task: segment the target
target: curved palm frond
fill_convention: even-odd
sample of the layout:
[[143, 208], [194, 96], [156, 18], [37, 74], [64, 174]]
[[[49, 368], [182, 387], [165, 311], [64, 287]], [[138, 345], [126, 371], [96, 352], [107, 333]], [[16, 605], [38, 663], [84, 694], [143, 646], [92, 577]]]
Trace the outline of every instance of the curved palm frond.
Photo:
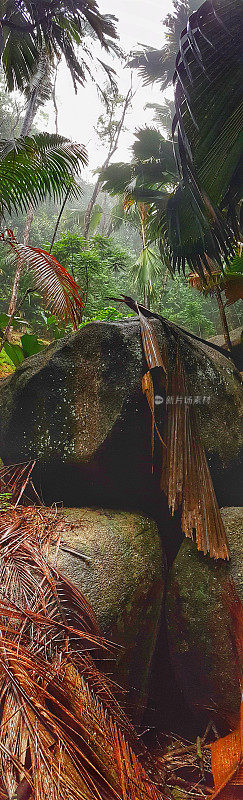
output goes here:
[[155, 127], [146, 126], [135, 131], [135, 138], [132, 149], [134, 156], [136, 160], [144, 161], [153, 158], [157, 160], [160, 159], [166, 166], [166, 171], [169, 171], [169, 167], [175, 174], [175, 169], [172, 144], [169, 140], [164, 138], [160, 131]]
[[75, 328], [80, 320], [84, 308], [84, 304], [79, 292], [80, 291], [76, 283], [66, 269], [60, 265], [58, 261], [50, 254], [41, 249], [35, 248], [16, 242], [12, 232], [7, 230], [7, 234], [2, 234], [1, 242], [3, 246], [9, 245], [10, 253], [9, 257], [15, 268], [20, 267], [31, 274], [36, 289], [43, 297], [46, 304], [57, 317], [65, 322], [70, 320]]
[[239, 177], [241, 153], [241, 124], [243, 109], [241, 74], [240, 33], [242, 14], [242, 7], [239, 0], [212, 0], [211, 4], [206, 1], [189, 19], [187, 29], [182, 31], [174, 78], [176, 115], [174, 119], [172, 131], [178, 133], [178, 166], [181, 178], [180, 184], [173, 197], [168, 204], [165, 223], [173, 256], [172, 268], [179, 267], [186, 259], [190, 267], [202, 274], [203, 265], [208, 271], [208, 258], [216, 260], [220, 264], [232, 256], [235, 250], [235, 238], [238, 234], [236, 207], [240, 197]]
[[107, 800], [132, 800], [136, 796], [140, 800], [162, 800], [162, 796], [144, 770], [134, 751], [138, 742], [135, 732], [115, 698], [111, 682], [100, 671], [96, 661], [108, 653], [108, 645], [100, 634], [92, 609], [83, 596], [49, 563], [48, 554], [50, 544], [58, 545], [57, 513], [52, 509], [18, 506], [1, 513], [0, 530], [1, 557], [0, 562], [0, 685], [1, 707], [0, 742], [0, 793], [3, 798], [13, 796], [38, 800]]
[[174, 66], [174, 54], [170, 57], [166, 46], [162, 49], [154, 48], [144, 45], [142, 50], [138, 50], [133, 52], [132, 56], [129, 60], [129, 67], [137, 69], [142, 79], [145, 86], [158, 82], [161, 84], [161, 89], [164, 90], [172, 79]]
[[133, 160], [129, 163], [113, 163], [101, 172], [101, 179], [104, 183], [104, 190], [113, 195], [118, 194], [128, 193], [138, 200], [150, 202], [152, 197], [157, 196], [157, 187], [168, 184], [170, 185], [175, 183], [177, 172], [173, 152], [173, 146], [171, 142], [163, 137], [157, 129], [146, 127], [135, 132], [135, 140], [133, 146]]
[[0, 141], [0, 215], [13, 210], [27, 211], [30, 204], [34, 206], [48, 197], [53, 197], [58, 203], [62, 198], [70, 186], [70, 195], [78, 195], [81, 190], [74, 177], [79, 174], [81, 167], [87, 165], [87, 153], [84, 146], [73, 143], [61, 136], [53, 134], [40, 133], [32, 137], [25, 137], [9, 141]]
[[136, 285], [143, 291], [145, 290], [148, 296], [152, 297], [153, 293], [155, 278], [161, 275], [161, 260], [158, 253], [157, 253], [149, 246], [144, 246], [137, 260], [132, 269], [132, 274]]
[[[2, 32], [0, 53], [8, 87], [11, 91], [16, 87], [23, 89], [29, 81], [31, 76], [35, 70], [41, 50], [45, 46], [51, 54], [64, 56], [76, 89], [77, 83], [84, 83], [86, 74], [91, 69], [83, 56], [89, 56], [87, 40], [95, 37], [107, 51], [112, 49], [116, 44], [117, 34], [115, 26], [116, 18], [109, 15], [103, 15], [99, 10], [96, 0], [79, 1], [65, 0], [60, 4], [59, 0], [29, 0], [20, 3], [15, 0], [7, 0], [1, 5], [0, 16], [0, 25]], [[105, 69], [109, 72], [109, 67], [104, 65]]]
[[161, 90], [164, 91], [171, 82], [173, 78], [175, 61], [179, 46], [179, 41], [181, 32], [186, 25], [189, 16], [191, 12], [198, 8], [200, 0], [174, 0], [173, 5], [173, 14], [169, 13], [163, 21], [165, 28], [165, 45], [160, 49], [156, 48], [152, 48], [146, 45], [142, 46], [142, 50], [138, 50], [134, 52], [129, 60], [129, 66], [138, 69], [139, 73], [142, 78], [144, 85], [149, 85], [156, 82], [160, 84]]
[[153, 120], [155, 125], [158, 126], [166, 131], [169, 138], [171, 138], [171, 131], [172, 121], [174, 117], [175, 112], [174, 101], [165, 97], [162, 103], [147, 102], [145, 108], [148, 108], [154, 111]]

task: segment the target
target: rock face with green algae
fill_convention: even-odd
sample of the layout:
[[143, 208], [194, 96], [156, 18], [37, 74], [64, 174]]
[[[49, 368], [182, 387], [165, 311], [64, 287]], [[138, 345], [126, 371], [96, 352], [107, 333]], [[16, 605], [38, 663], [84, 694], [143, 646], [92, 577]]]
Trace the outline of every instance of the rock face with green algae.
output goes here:
[[234, 727], [238, 723], [241, 695], [233, 643], [234, 636], [228, 601], [230, 594], [229, 578], [233, 579], [238, 595], [243, 603], [243, 553], [242, 549], [243, 531], [243, 508], [226, 508], [221, 510], [231, 552], [231, 563], [213, 561], [198, 552], [194, 543], [190, 540], [184, 540], [178, 553], [170, 573], [166, 601], [166, 615], [171, 658], [178, 684], [182, 689], [187, 705], [198, 713], [208, 711], [208, 716], [220, 724]]
[[[37, 459], [36, 475], [45, 501], [61, 500], [66, 505], [109, 505], [144, 508], [150, 512], [146, 505], [146, 498], [150, 497], [155, 485], [151, 472], [151, 449], [150, 445], [151, 423], [150, 413], [141, 389], [141, 380], [144, 364], [139, 323], [136, 319], [112, 323], [91, 323], [77, 333], [63, 339], [23, 362], [16, 372], [0, 383], [0, 455], [6, 464]], [[195, 407], [202, 439], [207, 451], [209, 463], [220, 504], [227, 503], [236, 505], [240, 502], [239, 457], [242, 440], [240, 421], [242, 390], [239, 377], [228, 359], [205, 346], [194, 344], [184, 336], [180, 346], [186, 362], [190, 395], [201, 398]], [[161, 344], [164, 336], [161, 322], [153, 320], [158, 339]]]
[[[83, 508], [79, 509], [73, 508], [60, 511], [61, 520], [59, 526], [61, 537], [61, 544], [86, 556], [88, 562], [60, 548], [57, 565], [61, 573], [74, 583], [90, 602], [96, 614], [101, 630], [109, 640], [119, 645], [110, 664], [112, 676], [126, 691], [125, 702], [134, 719], [138, 722], [142, 716], [146, 702], [149, 686], [150, 669], [158, 632], [164, 589], [164, 574], [162, 548], [156, 525], [153, 520], [138, 514], [111, 510]], [[50, 561], [55, 550], [54, 546], [50, 551]]]

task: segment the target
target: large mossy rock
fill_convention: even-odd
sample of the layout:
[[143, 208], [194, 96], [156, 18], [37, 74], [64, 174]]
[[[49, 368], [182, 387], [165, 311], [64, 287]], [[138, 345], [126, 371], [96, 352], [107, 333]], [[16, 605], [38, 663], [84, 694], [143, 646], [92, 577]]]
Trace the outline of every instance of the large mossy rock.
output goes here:
[[[127, 691], [122, 700], [135, 720], [139, 721], [143, 714], [149, 689], [150, 670], [158, 632], [164, 588], [162, 548], [156, 525], [151, 519], [138, 514], [119, 511], [87, 508], [77, 509], [62, 510], [59, 526], [61, 541], [57, 564], [58, 568], [87, 598], [95, 611], [101, 630], [108, 640], [118, 645], [109, 664], [109, 671], [116, 682]], [[50, 560], [56, 549], [51, 547]], [[87, 557], [87, 562], [80, 557], [80, 553]], [[73, 552], [68, 552], [65, 547]]]
[[[150, 444], [151, 422], [149, 409], [141, 390], [141, 378], [144, 365], [139, 322], [135, 319], [113, 323], [91, 323], [77, 333], [63, 339], [25, 361], [11, 377], [2, 381], [0, 387], [0, 455], [6, 464], [37, 459], [36, 480], [39, 476], [42, 494], [46, 502], [61, 500], [67, 505], [109, 505], [144, 508], [149, 512], [147, 501], [152, 495], [156, 483], [151, 473], [151, 449]], [[191, 395], [201, 399], [195, 407], [201, 435], [208, 454], [208, 458], [220, 504], [240, 504], [239, 454], [242, 441], [240, 431], [240, 406], [242, 398], [242, 387], [232, 363], [222, 355], [202, 345], [191, 346], [183, 335], [181, 345], [186, 363]], [[163, 329], [159, 320], [153, 320], [159, 342], [163, 341]]]
[[221, 510], [231, 552], [231, 563], [213, 561], [198, 552], [194, 543], [189, 540], [184, 540], [178, 553], [170, 573], [166, 601], [166, 615], [171, 659], [178, 684], [182, 688], [185, 700], [189, 707], [199, 714], [205, 712], [220, 724], [231, 727], [237, 723], [240, 706], [239, 670], [236, 663], [234, 645], [234, 631], [230, 612], [231, 598], [230, 579], [233, 579], [237, 593], [243, 603], [243, 508], [226, 508]]

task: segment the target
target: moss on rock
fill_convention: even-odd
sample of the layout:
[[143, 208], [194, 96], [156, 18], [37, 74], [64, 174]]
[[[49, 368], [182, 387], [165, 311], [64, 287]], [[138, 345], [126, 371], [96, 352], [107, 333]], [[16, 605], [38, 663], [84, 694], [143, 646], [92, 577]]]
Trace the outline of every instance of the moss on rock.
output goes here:
[[184, 540], [171, 570], [166, 601], [166, 614], [171, 656], [177, 679], [189, 706], [196, 712], [207, 711], [209, 716], [226, 725], [233, 725], [237, 722], [240, 705], [240, 689], [233, 642], [233, 628], [229, 609], [230, 579], [233, 578], [238, 593], [243, 603], [242, 535], [243, 529], [243, 509], [228, 508], [221, 510], [231, 551], [231, 563], [216, 562], [198, 552], [195, 544], [190, 540]]
[[[111, 667], [115, 680], [127, 690], [127, 704], [134, 718], [139, 719], [143, 712], [147, 696], [151, 663], [157, 636], [164, 588], [162, 548], [156, 525], [151, 519], [135, 513], [101, 509], [75, 508], [62, 510], [59, 530], [61, 537], [61, 548], [67, 546], [74, 552], [70, 553], [60, 548], [58, 558], [58, 569], [82, 591], [93, 607], [102, 631], [109, 639], [118, 645]], [[87, 562], [78, 556], [80, 552], [88, 558]]]

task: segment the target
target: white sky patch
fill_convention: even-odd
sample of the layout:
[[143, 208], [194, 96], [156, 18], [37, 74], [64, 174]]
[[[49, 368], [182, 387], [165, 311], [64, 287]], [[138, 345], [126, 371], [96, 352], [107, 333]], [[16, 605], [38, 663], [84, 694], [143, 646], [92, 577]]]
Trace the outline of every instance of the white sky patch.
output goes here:
[[[75, 141], [85, 144], [89, 157], [89, 166], [83, 173], [83, 177], [88, 180], [92, 179], [92, 172], [101, 165], [105, 155], [105, 151], [93, 129], [103, 108], [94, 85], [89, 78], [84, 88], [80, 87], [75, 95], [71, 77], [65, 64], [62, 62], [59, 68], [57, 81], [56, 94], [58, 106], [58, 119], [59, 133]], [[99, 0], [99, 8], [102, 13], [112, 14], [118, 17], [117, 27], [120, 37], [120, 44], [127, 53], [137, 48], [138, 43], [145, 43], [155, 47], [160, 47], [164, 41], [162, 20], [172, 8], [172, 2], [164, 0]], [[117, 161], [130, 160], [130, 148], [133, 141], [133, 135], [135, 130], [151, 123], [152, 113], [149, 109], [143, 110], [147, 102], [162, 102], [162, 96], [158, 85], [144, 87], [135, 70], [133, 76], [133, 88], [137, 90], [132, 109], [128, 112], [125, 125], [126, 129], [121, 135], [119, 147], [113, 160]], [[130, 80], [130, 71], [122, 66], [118, 59], [113, 59], [104, 52], [98, 45], [93, 43], [92, 47], [99, 57], [113, 66], [117, 71], [119, 90], [124, 96], [129, 88]], [[49, 114], [48, 132], [53, 132], [55, 128], [54, 115], [51, 101], [47, 107]], [[105, 79], [104, 72], [97, 70], [98, 81], [104, 85]]]

